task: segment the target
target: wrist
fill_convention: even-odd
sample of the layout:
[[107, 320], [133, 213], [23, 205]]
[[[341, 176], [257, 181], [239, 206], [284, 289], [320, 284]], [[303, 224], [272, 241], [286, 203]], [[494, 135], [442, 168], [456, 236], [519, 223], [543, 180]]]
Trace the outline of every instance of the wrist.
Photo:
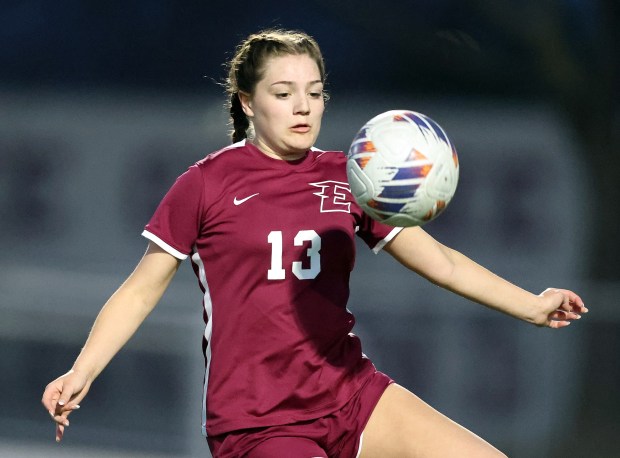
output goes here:
[[547, 320], [547, 315], [545, 312], [546, 308], [545, 299], [543, 296], [535, 296], [536, 301], [535, 302], [536, 306], [534, 311], [534, 315], [533, 324], [538, 325], [536, 326], [541, 326], [545, 324]]
[[98, 374], [95, 368], [81, 362], [76, 361], [73, 366], [69, 372], [72, 373], [78, 374], [82, 376], [91, 382], [95, 379]]
[[545, 306], [545, 301], [544, 297], [537, 295], [531, 294], [531, 298], [523, 304], [521, 311], [521, 319], [529, 323], [539, 326], [543, 325], [546, 321]]

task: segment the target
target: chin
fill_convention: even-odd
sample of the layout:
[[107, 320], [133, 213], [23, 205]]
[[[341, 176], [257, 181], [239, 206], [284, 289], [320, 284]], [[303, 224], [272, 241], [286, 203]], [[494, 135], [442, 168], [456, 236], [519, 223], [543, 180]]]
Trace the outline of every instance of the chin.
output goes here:
[[315, 138], [311, 138], [313, 139], [304, 139], [304, 141], [299, 141], [290, 143], [288, 146], [290, 151], [294, 151], [300, 153], [308, 151], [313, 145], [314, 147], [314, 142]]
[[291, 155], [302, 154], [308, 151], [308, 150], [314, 145], [306, 143], [301, 144], [299, 143], [295, 143], [297, 144], [292, 144], [286, 145], [285, 150], [289, 154]]

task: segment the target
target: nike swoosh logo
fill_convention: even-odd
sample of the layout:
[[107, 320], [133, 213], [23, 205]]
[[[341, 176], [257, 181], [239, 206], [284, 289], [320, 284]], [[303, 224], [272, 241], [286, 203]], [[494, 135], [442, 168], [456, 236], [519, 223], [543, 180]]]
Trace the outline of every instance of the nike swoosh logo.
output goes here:
[[233, 201], [234, 205], [239, 205], [245, 202], [253, 197], [257, 196], [260, 193], [256, 193], [241, 199], [237, 199], [237, 197], [235, 197]]

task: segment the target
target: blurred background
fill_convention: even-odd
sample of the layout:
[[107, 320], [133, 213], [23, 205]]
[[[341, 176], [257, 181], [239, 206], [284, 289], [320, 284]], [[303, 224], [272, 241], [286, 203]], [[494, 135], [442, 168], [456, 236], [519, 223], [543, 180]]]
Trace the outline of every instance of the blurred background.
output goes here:
[[162, 302], [96, 382], [60, 446], [54, 443], [54, 428], [39, 400], [46, 384], [70, 368], [101, 305], [130, 273], [147, 245], [140, 232], [169, 186], [189, 165], [228, 143], [223, 91], [224, 64], [241, 38], [264, 27], [301, 28], [320, 42], [328, 68], [329, 102], [317, 148], [346, 150], [360, 125], [382, 111], [401, 108], [424, 112], [444, 127], [458, 148], [462, 175], [456, 196], [443, 216], [426, 227], [435, 237], [531, 291], [539, 292], [550, 285], [578, 290], [592, 312], [583, 321], [560, 331], [534, 328], [441, 291], [406, 271], [385, 254], [373, 255], [361, 244], [350, 302], [366, 352], [376, 365], [431, 404], [514, 457], [620, 457], [620, 307], [620, 139], [619, 80], [620, 6], [617, 0], [526, 0], [342, 1], [226, 3], [170, 0], [80, 1], [3, 0], [0, 4], [0, 385], [4, 398], [0, 419], [1, 457], [210, 456], [200, 432], [200, 399], [204, 370], [200, 346], [202, 331], [201, 296], [189, 264], [183, 266]]

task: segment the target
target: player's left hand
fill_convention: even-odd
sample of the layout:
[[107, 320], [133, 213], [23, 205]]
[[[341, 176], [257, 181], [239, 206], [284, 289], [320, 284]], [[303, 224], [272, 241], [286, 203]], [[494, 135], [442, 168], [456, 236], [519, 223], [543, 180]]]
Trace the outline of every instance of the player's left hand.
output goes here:
[[537, 325], [553, 328], [561, 328], [570, 325], [572, 321], [580, 319], [583, 314], [588, 313], [588, 310], [581, 298], [576, 294], [570, 290], [553, 288], [548, 288], [539, 295], [542, 300], [543, 306], [540, 317], [536, 322]]

